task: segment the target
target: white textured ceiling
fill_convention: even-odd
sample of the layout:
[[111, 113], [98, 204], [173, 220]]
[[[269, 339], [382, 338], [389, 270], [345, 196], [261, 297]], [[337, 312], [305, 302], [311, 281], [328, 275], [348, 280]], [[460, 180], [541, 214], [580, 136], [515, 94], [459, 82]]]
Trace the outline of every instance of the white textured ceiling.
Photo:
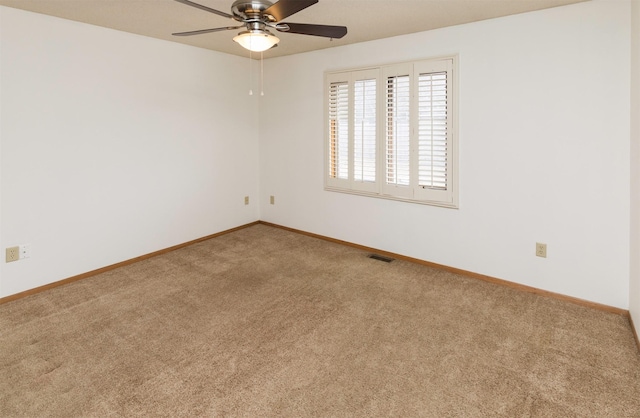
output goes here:
[[[282, 33], [276, 33], [281, 40], [278, 47], [265, 52], [265, 58], [280, 56], [417, 32], [580, 2], [585, 0], [320, 0], [318, 3], [282, 21], [347, 26], [349, 31], [343, 39], [335, 40], [312, 36]], [[237, 31], [225, 31], [187, 37], [175, 37], [170, 33], [236, 25], [235, 21], [170, 0], [0, 0], [0, 5], [26, 10], [128, 32], [247, 57], [247, 51], [231, 40]], [[233, 0], [192, 0], [205, 6], [229, 13]]]

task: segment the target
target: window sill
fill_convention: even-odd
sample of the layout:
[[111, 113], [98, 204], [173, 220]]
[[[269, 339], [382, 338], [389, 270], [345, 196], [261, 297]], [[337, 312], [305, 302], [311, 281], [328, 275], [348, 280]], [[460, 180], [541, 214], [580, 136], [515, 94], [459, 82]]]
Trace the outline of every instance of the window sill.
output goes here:
[[457, 200], [454, 196], [453, 202], [436, 201], [428, 200], [418, 200], [377, 193], [333, 187], [329, 186], [324, 186], [325, 191], [335, 192], [353, 195], [377, 198], [381, 199], [398, 201], [402, 202], [418, 204], [454, 209], [459, 209]]

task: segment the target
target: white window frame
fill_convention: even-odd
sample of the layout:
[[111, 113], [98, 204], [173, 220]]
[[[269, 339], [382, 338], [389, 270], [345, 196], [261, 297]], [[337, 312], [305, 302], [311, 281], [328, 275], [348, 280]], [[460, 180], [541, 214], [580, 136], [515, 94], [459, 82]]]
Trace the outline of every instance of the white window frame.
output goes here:
[[[365, 68], [325, 72], [325, 123], [324, 152], [325, 190], [453, 208], [458, 208], [458, 165], [457, 104], [458, 100], [457, 55]], [[435, 187], [419, 186], [418, 181], [419, 134], [420, 132], [418, 112], [418, 79], [421, 74], [427, 78], [432, 74], [439, 75], [446, 72], [446, 133], [428, 143], [442, 146], [445, 142], [446, 163], [439, 165], [437, 174], [444, 179], [445, 187]], [[388, 184], [387, 179], [387, 121], [391, 119], [387, 117], [387, 79], [396, 76], [408, 76], [410, 88], [409, 111], [408, 133], [409, 137], [409, 180], [405, 176], [403, 182], [409, 184]], [[354, 88], [358, 81], [376, 79], [376, 136], [375, 181], [355, 181], [354, 176]], [[334, 82], [348, 85], [348, 129], [342, 128], [342, 139], [344, 144], [344, 133], [348, 132], [348, 176], [344, 178], [337, 178], [331, 174], [332, 160], [332, 140], [336, 139], [331, 132], [335, 125], [330, 114], [331, 100], [331, 87]], [[407, 128], [402, 139], [407, 144]], [[443, 127], [441, 112], [438, 126]], [[431, 169], [434, 164], [428, 164], [430, 168], [426, 173], [432, 173]]]

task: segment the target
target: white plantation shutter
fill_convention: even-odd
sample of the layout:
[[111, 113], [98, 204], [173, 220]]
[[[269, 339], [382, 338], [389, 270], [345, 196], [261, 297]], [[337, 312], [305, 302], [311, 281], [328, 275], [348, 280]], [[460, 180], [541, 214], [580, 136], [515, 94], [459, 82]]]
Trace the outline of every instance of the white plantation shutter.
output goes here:
[[411, 65], [406, 64], [387, 67], [382, 71], [385, 82], [385, 117], [384, 150], [385, 154], [384, 169], [385, 181], [382, 187], [382, 193], [391, 196], [407, 198], [413, 198], [413, 193], [411, 187], [411, 145], [412, 127], [411, 120], [413, 112], [411, 105], [412, 94]]
[[446, 72], [420, 74], [418, 82], [418, 110], [419, 114], [418, 143], [418, 183], [419, 187], [438, 189], [443, 190], [447, 188], [447, 177], [446, 173], [447, 159], [447, 105]]
[[354, 84], [354, 180], [358, 182], [375, 182], [376, 178], [377, 108], [377, 87], [376, 78], [364, 80], [356, 80]]
[[379, 70], [362, 70], [357, 71], [327, 75], [328, 91], [327, 101], [328, 137], [326, 149], [327, 161], [327, 186], [364, 192], [375, 192], [377, 188], [377, 161], [378, 111], [377, 107], [378, 99], [378, 78]]
[[329, 103], [329, 135], [330, 139], [329, 150], [329, 176], [334, 179], [348, 179], [349, 166], [348, 162], [349, 148], [348, 136], [349, 128], [349, 98], [348, 96], [349, 86], [348, 82], [339, 81], [330, 84]]
[[377, 192], [377, 174], [378, 112], [378, 87], [379, 69], [361, 70], [350, 72], [351, 88], [351, 135], [351, 150], [350, 155], [351, 169], [350, 178], [351, 182], [350, 188], [358, 192], [373, 193]]
[[389, 184], [402, 185], [408, 186], [410, 183], [410, 138], [411, 134], [410, 113], [410, 102], [411, 98], [410, 85], [410, 78], [408, 74], [401, 76], [393, 76], [387, 78], [387, 86], [386, 97], [387, 101], [386, 112], [386, 181]]
[[415, 67], [415, 75], [418, 84], [417, 93], [418, 120], [417, 135], [417, 188], [415, 198], [453, 202], [453, 196], [451, 184], [452, 172], [452, 146], [451, 139], [452, 113], [450, 96], [452, 75], [452, 60], [439, 60], [437, 61], [417, 63]]
[[326, 74], [328, 131], [326, 143], [327, 169], [325, 184], [327, 189], [451, 207], [457, 207], [456, 178], [457, 149], [454, 128], [454, 57], [382, 66], [377, 68], [330, 73]]

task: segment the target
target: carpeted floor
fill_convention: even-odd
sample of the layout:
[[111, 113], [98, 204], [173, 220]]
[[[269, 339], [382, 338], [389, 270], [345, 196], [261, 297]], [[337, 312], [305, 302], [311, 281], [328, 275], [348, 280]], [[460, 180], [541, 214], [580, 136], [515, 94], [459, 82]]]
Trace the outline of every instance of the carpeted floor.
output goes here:
[[397, 260], [389, 264], [368, 258], [363, 251], [259, 224], [157, 257], [0, 306], [0, 417], [204, 416], [314, 416], [537, 417], [640, 417], [640, 358], [627, 318]]

